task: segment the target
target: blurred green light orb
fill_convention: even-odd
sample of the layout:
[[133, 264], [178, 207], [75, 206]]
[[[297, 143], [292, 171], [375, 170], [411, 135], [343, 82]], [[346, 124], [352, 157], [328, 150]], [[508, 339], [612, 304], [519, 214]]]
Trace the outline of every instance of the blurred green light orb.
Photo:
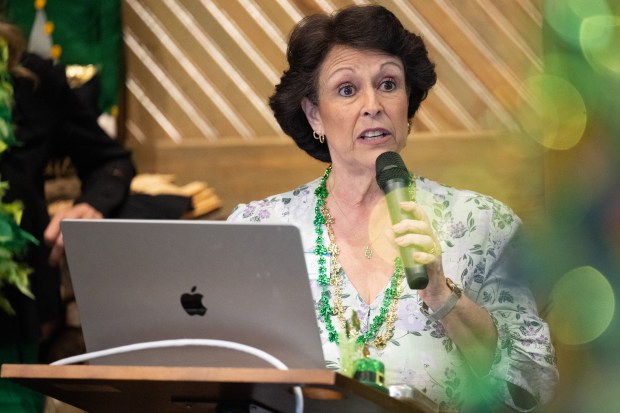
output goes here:
[[583, 20], [593, 16], [608, 15], [612, 14], [609, 5], [606, 0], [552, 0], [543, 2], [543, 11], [546, 22], [559, 34], [568, 42], [577, 45], [579, 44], [580, 28]]
[[594, 267], [584, 266], [569, 271], [556, 283], [551, 294], [551, 308], [548, 319], [552, 335], [563, 344], [576, 345], [587, 343], [602, 335], [609, 326], [614, 317], [615, 301], [613, 289], [607, 279], [598, 271]]
[[582, 23], [580, 33], [580, 43], [583, 53], [590, 65], [597, 69], [602, 69], [610, 71], [617, 75], [620, 75], [620, 16], [602, 15], [585, 18]]
[[556, 150], [563, 150], [571, 148], [579, 142], [586, 128], [587, 118], [586, 106], [581, 95], [572, 84], [560, 77], [549, 75], [540, 75], [528, 78], [524, 83], [524, 88], [528, 99], [517, 111], [517, 118], [524, 132], [544, 147]]

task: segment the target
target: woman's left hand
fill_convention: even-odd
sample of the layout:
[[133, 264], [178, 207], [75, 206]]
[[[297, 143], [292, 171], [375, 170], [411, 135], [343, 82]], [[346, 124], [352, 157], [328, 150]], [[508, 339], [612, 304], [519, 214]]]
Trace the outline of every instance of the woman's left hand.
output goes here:
[[427, 215], [420, 205], [414, 202], [402, 202], [401, 208], [412, 215], [415, 219], [406, 219], [392, 226], [395, 236], [395, 242], [400, 247], [413, 247], [417, 250], [413, 253], [414, 260], [418, 263], [426, 266], [429, 283], [425, 289], [419, 291], [420, 297], [431, 308], [435, 307], [435, 303], [439, 304], [447, 299], [451, 292], [447, 287], [443, 270], [441, 256], [442, 252], [441, 245], [439, 241], [434, 233]]

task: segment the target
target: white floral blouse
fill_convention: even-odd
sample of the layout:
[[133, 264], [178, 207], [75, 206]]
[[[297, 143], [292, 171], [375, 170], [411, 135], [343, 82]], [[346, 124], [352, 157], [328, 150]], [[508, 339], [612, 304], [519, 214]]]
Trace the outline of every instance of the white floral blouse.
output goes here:
[[[539, 317], [530, 291], [520, 283], [516, 276], [508, 273], [508, 258], [514, 249], [509, 243], [514, 239], [520, 226], [520, 220], [508, 207], [492, 198], [469, 191], [457, 190], [418, 176], [416, 180], [418, 203], [424, 208], [441, 243], [444, 272], [462, 288], [467, 296], [489, 311], [497, 327], [499, 335], [494, 365], [485, 377], [477, 377], [468, 366], [460, 351], [447, 336], [440, 322], [430, 322], [421, 311], [421, 303], [417, 291], [406, 287], [398, 302], [398, 317], [392, 338], [384, 349], [370, 348], [371, 356], [384, 362], [386, 385], [407, 384], [424, 393], [443, 409], [469, 410], [473, 403], [488, 406], [495, 402], [504, 403], [518, 411], [527, 411], [514, 405], [506, 383], [511, 383], [525, 390], [536, 398], [539, 405], [549, 401], [558, 376], [547, 324]], [[316, 197], [313, 193], [321, 181], [317, 179], [292, 191], [237, 206], [228, 220], [235, 221], [294, 224], [300, 229], [317, 312], [322, 289], [317, 282], [317, 257], [314, 252], [316, 239], [314, 224]], [[345, 275], [342, 290], [344, 308], [356, 310], [361, 323], [361, 331], [365, 331], [381, 307], [385, 290], [369, 305], [364, 302]], [[327, 368], [339, 369], [340, 353], [337, 344], [328, 341], [324, 321], [317, 313], [317, 321], [321, 330], [324, 355]], [[473, 394], [482, 395], [483, 401], [467, 398]], [[334, 325], [338, 330], [339, 324], [334, 320]]]

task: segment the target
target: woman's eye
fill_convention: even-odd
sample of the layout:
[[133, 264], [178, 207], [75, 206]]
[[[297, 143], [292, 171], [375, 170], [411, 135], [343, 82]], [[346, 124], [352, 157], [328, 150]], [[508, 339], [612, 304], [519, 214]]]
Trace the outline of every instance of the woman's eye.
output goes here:
[[354, 89], [352, 85], [345, 85], [341, 87], [340, 86], [339, 93], [342, 96], [352, 96], [354, 93]]
[[386, 80], [382, 82], [381, 86], [382, 90], [387, 91], [391, 91], [395, 89], [396, 87], [396, 83], [392, 80]]

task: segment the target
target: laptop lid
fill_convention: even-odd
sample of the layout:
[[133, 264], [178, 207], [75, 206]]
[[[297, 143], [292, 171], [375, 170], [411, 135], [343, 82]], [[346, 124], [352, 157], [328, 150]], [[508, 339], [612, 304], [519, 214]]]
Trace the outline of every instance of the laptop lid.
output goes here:
[[[229, 223], [217, 221], [113, 220], [64, 220], [61, 224], [68, 264], [82, 326], [86, 348], [90, 352], [136, 343], [164, 340], [189, 338], [226, 340], [258, 348], [281, 360], [290, 368], [325, 368], [324, 359], [299, 230], [291, 225]], [[200, 347], [176, 348], [146, 350], [92, 360], [93, 364], [233, 367], [269, 367], [266, 362], [254, 356], [227, 349]]]

